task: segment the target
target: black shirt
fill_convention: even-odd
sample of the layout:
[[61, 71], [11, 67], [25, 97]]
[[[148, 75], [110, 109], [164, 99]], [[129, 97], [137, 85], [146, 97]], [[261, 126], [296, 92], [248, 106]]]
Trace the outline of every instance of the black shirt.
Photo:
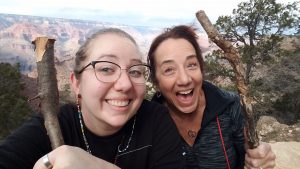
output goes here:
[[[188, 145], [182, 137], [182, 141], [183, 153], [186, 159], [187, 169], [227, 169], [227, 164], [224, 151], [223, 152], [222, 142], [218, 128], [218, 125], [216, 119], [218, 117], [223, 140], [224, 140], [225, 147], [231, 169], [240, 169], [244, 168], [244, 163], [245, 153], [244, 144], [245, 142], [243, 133], [244, 125], [244, 119], [239, 98], [236, 94], [222, 90], [219, 88], [208, 82], [204, 81], [202, 87], [205, 94], [206, 104], [200, 130], [192, 147]], [[151, 100], [161, 103], [165, 102], [163, 96], [159, 97], [155, 97]]]
[[[121, 149], [125, 149], [132, 130], [133, 118], [119, 131], [111, 136], [101, 137], [94, 134], [85, 127], [85, 133], [93, 155], [98, 157], [107, 161], [113, 162], [116, 155], [118, 156], [116, 165], [124, 169], [177, 169], [184, 168], [184, 160], [181, 154], [180, 137], [177, 132], [176, 127], [169, 116], [166, 108], [155, 103], [144, 101], [141, 106], [136, 115], [136, 122], [132, 139], [127, 150], [117, 154], [117, 146], [121, 143]], [[43, 124], [43, 118], [39, 116], [35, 116], [2, 142], [0, 146], [0, 169], [31, 169], [37, 160], [51, 150], [50, 142]], [[75, 105], [66, 105], [61, 108], [58, 117], [65, 144], [68, 145], [80, 147], [86, 151], [86, 147], [82, 135], [79, 122], [78, 113]]]

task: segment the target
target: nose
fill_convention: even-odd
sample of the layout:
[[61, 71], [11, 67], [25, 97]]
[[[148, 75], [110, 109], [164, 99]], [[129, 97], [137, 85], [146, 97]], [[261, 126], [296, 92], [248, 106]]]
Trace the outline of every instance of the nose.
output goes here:
[[120, 76], [117, 80], [114, 85], [115, 89], [119, 91], [127, 91], [131, 89], [132, 87], [132, 83], [128, 74], [127, 75], [127, 71], [124, 69], [123, 68], [120, 74]]
[[191, 81], [191, 76], [183, 69], [178, 71], [179, 72], [177, 76], [177, 81], [176, 81], [178, 85], [186, 85], [190, 83]]

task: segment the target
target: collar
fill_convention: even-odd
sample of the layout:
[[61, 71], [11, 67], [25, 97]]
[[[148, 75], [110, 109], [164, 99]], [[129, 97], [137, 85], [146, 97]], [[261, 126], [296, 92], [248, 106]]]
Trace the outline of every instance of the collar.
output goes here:
[[206, 81], [204, 81], [202, 87], [204, 91], [206, 100], [206, 107], [204, 111], [204, 114], [202, 122], [201, 127], [204, 127], [209, 124], [210, 121], [215, 120], [215, 119], [217, 115], [221, 115], [228, 106], [230, 104], [234, 102], [234, 96], [225, 91], [210, 83]]

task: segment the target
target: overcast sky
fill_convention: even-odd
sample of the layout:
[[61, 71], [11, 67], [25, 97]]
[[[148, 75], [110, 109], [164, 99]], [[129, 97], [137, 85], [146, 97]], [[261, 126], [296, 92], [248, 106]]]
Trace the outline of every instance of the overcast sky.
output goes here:
[[[233, 9], [237, 8], [237, 4], [245, 0], [0, 0], [0, 13], [19, 14], [39, 16], [57, 17], [62, 18], [78, 19], [102, 21], [130, 25], [164, 27], [169, 27], [178, 24], [188, 24], [197, 22], [195, 15], [196, 12], [203, 9], [213, 23], [217, 20], [218, 16], [225, 15], [230, 15]], [[294, 1], [291, 0], [278, 0], [276, 1], [285, 3]]]

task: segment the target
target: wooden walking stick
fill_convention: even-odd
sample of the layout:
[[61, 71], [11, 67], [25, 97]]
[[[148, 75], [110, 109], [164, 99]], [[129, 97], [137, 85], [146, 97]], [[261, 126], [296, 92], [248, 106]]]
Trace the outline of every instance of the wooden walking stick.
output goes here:
[[209, 38], [223, 50], [225, 54], [225, 58], [229, 61], [235, 73], [236, 83], [244, 112], [246, 132], [248, 139], [247, 141], [250, 148], [255, 148], [259, 145], [259, 141], [257, 133], [255, 128], [255, 124], [254, 120], [252, 107], [250, 97], [249, 99], [249, 94], [248, 87], [245, 80], [245, 71], [242, 63], [241, 58], [238, 52], [230, 42], [225, 40], [215, 27], [213, 26], [203, 10], [201, 10], [196, 13], [196, 16], [198, 20], [208, 35]]
[[59, 110], [59, 96], [57, 84], [56, 74], [56, 70], [54, 64], [54, 45], [55, 39], [49, 39], [46, 37], [38, 37], [32, 42], [35, 46], [36, 60], [37, 65], [38, 77], [38, 96], [41, 101], [41, 111], [43, 115], [48, 136], [49, 136], [52, 148], [54, 149], [64, 144], [63, 138], [61, 132], [57, 117], [57, 113]]

